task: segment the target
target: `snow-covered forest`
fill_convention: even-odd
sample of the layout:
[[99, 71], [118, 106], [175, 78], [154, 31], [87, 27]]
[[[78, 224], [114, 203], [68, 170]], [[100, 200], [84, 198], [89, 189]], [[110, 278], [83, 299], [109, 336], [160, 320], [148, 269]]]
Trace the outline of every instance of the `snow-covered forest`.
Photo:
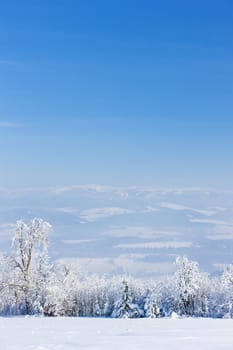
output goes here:
[[50, 262], [48, 250], [49, 242], [48, 238], [51, 225], [41, 219], [34, 219], [27, 223], [21, 221], [17, 222], [12, 242], [11, 253], [1, 257], [0, 292], [0, 315], [18, 315], [22, 314], [52, 316], [86, 316], [93, 317], [138, 318], [142, 317], [153, 318], [170, 316], [174, 313], [181, 316], [189, 316], [223, 318], [233, 318], [233, 265], [228, 265], [221, 276], [211, 276], [199, 269], [198, 263], [183, 256], [177, 257], [176, 262], [177, 268], [175, 273], [159, 280], [139, 280], [126, 276], [116, 276], [112, 277], [91, 275], [85, 272], [81, 273], [68, 266]]

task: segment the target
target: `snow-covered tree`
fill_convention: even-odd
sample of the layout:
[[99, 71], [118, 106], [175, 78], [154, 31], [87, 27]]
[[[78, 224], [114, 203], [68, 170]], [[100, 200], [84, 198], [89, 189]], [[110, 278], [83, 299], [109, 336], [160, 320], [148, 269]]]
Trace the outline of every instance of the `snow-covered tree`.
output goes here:
[[176, 280], [174, 276], [172, 275], [173, 276], [168, 276], [161, 278], [161, 280], [157, 282], [155, 288], [154, 286], [153, 290], [156, 290], [157, 301], [161, 308], [160, 316], [171, 316], [171, 315], [173, 311], [178, 309], [178, 305], [176, 287]]
[[225, 268], [221, 278], [221, 283], [222, 291], [224, 292], [225, 300], [224, 302], [225, 306], [225, 313], [231, 318], [233, 318], [233, 264], [230, 264]]
[[101, 311], [100, 306], [98, 301], [97, 299], [94, 306], [93, 315], [94, 317], [98, 317], [101, 316]]
[[178, 257], [176, 261], [178, 268], [176, 274], [157, 280], [137, 280], [131, 277], [124, 278], [122, 287], [122, 276], [102, 277], [78, 272], [73, 265], [50, 264], [48, 256], [48, 234], [51, 226], [41, 219], [34, 219], [27, 223], [18, 220], [14, 235], [11, 254], [0, 257], [0, 314], [33, 314], [40, 313], [46, 316], [75, 316], [132, 318], [137, 317], [156, 317], [171, 316], [173, 312], [183, 315], [205, 317], [233, 317], [233, 265], [229, 265], [221, 276], [209, 277], [207, 273], [200, 272], [197, 262], [190, 260], [186, 257]]
[[141, 317], [143, 313], [140, 309], [138, 305], [133, 303], [131, 294], [129, 290], [128, 282], [125, 280], [123, 281], [124, 289], [123, 293], [120, 299], [115, 303], [115, 307], [112, 314], [112, 317], [121, 318], [130, 318]]
[[78, 283], [77, 277], [72, 269], [65, 265], [58, 264], [53, 269], [49, 281], [47, 288], [47, 293], [46, 300], [44, 308], [44, 314], [48, 316], [75, 316], [79, 315], [77, 295]]
[[144, 309], [145, 313], [145, 317], [152, 318], [156, 318], [160, 317], [160, 310], [157, 304], [157, 300], [156, 296], [154, 292], [150, 292], [152, 293], [148, 293], [148, 294], [145, 301]]
[[8, 277], [6, 284], [7, 289], [14, 294], [16, 303], [21, 303], [21, 307], [27, 314], [31, 313], [36, 309], [39, 313], [43, 305], [44, 292], [46, 285], [50, 267], [48, 261], [48, 234], [51, 228], [51, 225], [41, 219], [33, 219], [28, 224], [22, 221], [17, 221], [16, 227], [12, 243], [12, 253], [8, 260], [6, 268], [8, 272]]
[[198, 295], [200, 288], [200, 274], [197, 262], [190, 260], [186, 257], [179, 256], [176, 260], [176, 264], [178, 265], [178, 270], [175, 275], [178, 303], [179, 309], [179, 313], [190, 316], [194, 315], [195, 311], [196, 303], [198, 299]]

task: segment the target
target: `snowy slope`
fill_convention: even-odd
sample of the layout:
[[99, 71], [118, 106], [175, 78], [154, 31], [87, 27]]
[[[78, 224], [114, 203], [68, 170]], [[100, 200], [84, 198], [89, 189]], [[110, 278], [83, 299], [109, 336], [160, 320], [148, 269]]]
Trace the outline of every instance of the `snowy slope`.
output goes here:
[[233, 320], [197, 319], [111, 319], [67, 318], [38, 318], [0, 318], [0, 350], [71, 350], [75, 349], [108, 350], [134, 350], [141, 349], [182, 350], [186, 349], [193, 350], [232, 350], [233, 338]]

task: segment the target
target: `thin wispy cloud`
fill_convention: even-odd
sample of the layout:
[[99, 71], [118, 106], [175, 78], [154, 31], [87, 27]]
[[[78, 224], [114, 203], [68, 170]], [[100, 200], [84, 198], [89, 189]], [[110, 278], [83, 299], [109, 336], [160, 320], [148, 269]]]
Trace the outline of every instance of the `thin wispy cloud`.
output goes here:
[[21, 126], [21, 125], [17, 123], [4, 121], [0, 121], [0, 128], [17, 128]]
[[114, 248], [125, 249], [161, 249], [165, 248], [166, 249], [170, 248], [174, 249], [181, 248], [189, 248], [193, 246], [193, 243], [191, 242], [175, 241], [169, 241], [165, 242], [155, 242], [135, 243], [130, 243], [115, 245]]
[[96, 274], [104, 274], [102, 273], [112, 274], [117, 272], [117, 268], [114, 263], [114, 259], [110, 258], [89, 258], [83, 257], [85, 258], [68, 258], [58, 259], [57, 262], [64, 264], [70, 267], [74, 270], [79, 271], [87, 271]]
[[218, 241], [225, 240], [233, 240], [233, 227], [230, 225], [222, 225], [220, 226], [216, 225], [213, 230], [213, 231], [214, 232], [206, 237], [210, 240]]
[[216, 241], [229, 240], [233, 240], [233, 232], [230, 234], [222, 234], [210, 235], [206, 237], [210, 240]]
[[168, 261], [164, 262], [151, 262], [141, 261], [143, 260], [138, 261], [137, 259], [138, 258], [131, 255], [122, 254], [114, 260], [114, 265], [118, 267], [117, 271], [118, 270], [122, 271], [125, 274], [135, 275], [141, 277], [151, 276], [151, 274], [154, 274], [159, 275], [159, 274], [163, 275], [172, 273], [175, 269], [175, 264], [172, 263]]
[[152, 227], [144, 226], [114, 226], [116, 227], [111, 227], [102, 234], [102, 235], [112, 237], [122, 238], [129, 237], [151, 238], [167, 236], [179, 236], [182, 234], [179, 232], [170, 230], [170, 231], [166, 230], [156, 229]]
[[215, 215], [218, 211], [217, 209], [213, 210], [202, 209], [198, 209], [191, 207], [182, 205], [175, 203], [169, 203], [165, 202], [160, 204], [161, 208], [164, 208], [172, 210], [183, 211], [190, 211], [198, 213], [206, 216], [210, 216]]
[[79, 210], [71, 208], [58, 208], [57, 211], [58, 211], [75, 216], [77, 216], [81, 221], [81, 223], [90, 222], [94, 222], [98, 220], [110, 217], [117, 215], [121, 215], [130, 214], [132, 211], [128, 209], [119, 207], [104, 207], [100, 208], [94, 208], [83, 210]]
[[16, 61], [10, 60], [6, 60], [8, 59], [4, 60], [0, 60], [0, 65], [15, 65], [16, 63]]
[[[152, 187], [126, 187], [89, 184], [84, 185], [51, 186], [47, 187], [26, 187], [18, 189], [13, 188], [7, 190], [12, 192], [11, 193], [20, 197], [26, 195], [24, 193], [33, 195], [34, 193], [39, 194], [37, 193], [45, 194], [52, 197], [54, 196], [58, 197], [67, 196], [77, 196], [87, 198], [95, 198], [97, 199], [103, 197], [110, 199], [125, 200], [141, 200], [141, 199], [146, 201], [145, 206], [143, 209], [145, 213], [148, 212], [157, 212], [161, 209], [161, 204], [168, 204], [175, 205], [173, 202], [161, 202], [161, 198], [169, 198], [169, 196], [176, 196], [177, 198], [189, 196], [205, 196], [209, 197], [217, 194], [222, 196], [227, 195], [233, 195], [229, 191], [225, 192], [220, 190], [210, 189], [208, 191], [204, 188], [183, 188], [177, 189], [175, 188], [171, 189]], [[207, 211], [200, 210], [202, 214], [210, 214], [226, 210], [226, 208], [216, 207], [209, 207]], [[2, 121], [0, 121], [0, 127], [21, 127], [25, 125], [17, 123]], [[189, 209], [199, 210], [192, 207], [181, 206], [180, 210]], [[179, 204], [176, 204], [177, 211], [178, 208]]]
[[100, 239], [87, 239], [81, 240], [71, 239], [69, 240], [68, 239], [60, 241], [65, 244], [69, 244], [73, 245], [78, 244], [83, 244], [96, 242], [102, 240]]
[[73, 269], [77, 271], [88, 271], [92, 273], [103, 274], [128, 274], [139, 277], [145, 277], [153, 275], [160, 275], [169, 274], [175, 271], [175, 264], [168, 261], [162, 262], [147, 262], [142, 260], [147, 255], [137, 254], [122, 254], [117, 257], [113, 258], [69, 258], [59, 259], [58, 262], [65, 264]]
[[215, 225], [232, 226], [233, 226], [233, 222], [230, 222], [222, 220], [206, 219], [191, 218], [190, 221], [190, 222], [195, 223], [208, 224]]
[[131, 211], [125, 208], [117, 207], [104, 207], [102, 208], [95, 208], [84, 210], [80, 213], [80, 219], [89, 222], [93, 222], [103, 218], [105, 218], [117, 215], [123, 215], [131, 213]]

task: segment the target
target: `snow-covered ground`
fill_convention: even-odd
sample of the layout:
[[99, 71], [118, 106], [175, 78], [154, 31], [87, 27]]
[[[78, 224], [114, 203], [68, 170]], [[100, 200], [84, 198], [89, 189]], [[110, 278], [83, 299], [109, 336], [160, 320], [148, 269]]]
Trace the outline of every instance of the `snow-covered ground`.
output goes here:
[[27, 318], [0, 318], [0, 350], [70, 350], [77, 349], [106, 350], [135, 350], [139, 349], [182, 350], [218, 350], [233, 349], [233, 320], [199, 319], [121, 319], [75, 318], [44, 318], [31, 317]]

